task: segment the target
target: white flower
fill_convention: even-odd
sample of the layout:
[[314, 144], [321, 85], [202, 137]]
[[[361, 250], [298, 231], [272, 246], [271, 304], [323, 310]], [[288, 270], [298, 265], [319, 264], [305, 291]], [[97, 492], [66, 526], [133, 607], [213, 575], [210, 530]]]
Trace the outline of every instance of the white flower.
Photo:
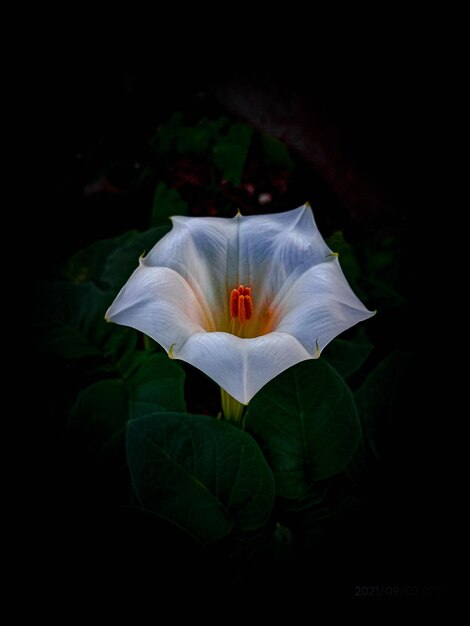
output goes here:
[[183, 360], [202, 370], [239, 402], [245, 404], [269, 381], [286, 369], [304, 360], [319, 357], [322, 349], [341, 332], [374, 314], [366, 309], [350, 288], [342, 272], [336, 255], [330, 251], [317, 228], [309, 204], [290, 211], [271, 215], [245, 216], [238, 214], [233, 218], [204, 218], [172, 217], [173, 229], [153, 247], [128, 280], [107, 312], [106, 320], [138, 329], [153, 338], [174, 358]]

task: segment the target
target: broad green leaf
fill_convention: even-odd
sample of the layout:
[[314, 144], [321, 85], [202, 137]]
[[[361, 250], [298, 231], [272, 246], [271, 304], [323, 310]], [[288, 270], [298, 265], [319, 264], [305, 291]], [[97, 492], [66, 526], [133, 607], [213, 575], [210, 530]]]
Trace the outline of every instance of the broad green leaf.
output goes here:
[[75, 254], [67, 261], [64, 271], [66, 277], [76, 284], [91, 282], [105, 291], [110, 291], [116, 295], [133, 271], [137, 268], [140, 255], [144, 252], [148, 252], [170, 229], [169, 223], [164, 226], [152, 228], [145, 232], [129, 231], [118, 237], [112, 239], [100, 240], [87, 246]]
[[390, 307], [399, 306], [406, 304], [406, 299], [395, 290], [389, 283], [369, 277], [363, 278], [364, 288], [367, 292], [369, 300], [380, 310]]
[[[395, 414], [405, 413], [408, 393], [403, 393], [402, 388], [408, 382], [412, 365], [412, 356], [408, 353], [395, 351], [383, 360], [370, 374], [354, 395], [362, 426], [363, 439], [354, 456], [355, 463], [365, 467], [373, 456], [377, 459], [381, 456], [380, 441], [387, 438], [387, 430], [393, 423]], [[402, 410], [399, 405], [404, 405]]]
[[109, 285], [103, 280], [103, 269], [105, 266], [109, 255], [133, 241], [137, 234], [137, 231], [129, 231], [116, 238], [107, 239], [96, 241], [80, 250], [69, 258], [66, 263], [64, 269], [64, 276], [76, 284], [83, 284], [88, 282], [92, 282], [102, 289], [107, 289]]
[[95, 452], [101, 452], [115, 438], [123, 433], [129, 417], [130, 396], [128, 387], [123, 380], [103, 380], [89, 386], [79, 395], [70, 415], [69, 422], [71, 427], [87, 434], [88, 440], [92, 442]]
[[188, 206], [186, 202], [185, 203], [176, 189], [168, 188], [165, 182], [161, 181], [157, 187], [154, 196], [151, 217], [151, 226], [169, 225], [169, 217], [176, 215], [187, 215], [188, 211]]
[[265, 386], [253, 399], [249, 406], [246, 419], [247, 430], [252, 433], [260, 444], [276, 479], [277, 494], [287, 498], [300, 498], [306, 493], [314, 482], [339, 472], [347, 465], [360, 438], [360, 426], [352, 394], [340, 375], [323, 359], [305, 361], [287, 370]]
[[326, 484], [327, 480], [319, 483], [310, 489], [301, 497], [297, 499], [278, 499], [278, 513], [280, 521], [288, 526], [295, 535], [297, 539], [295, 549], [302, 550], [316, 541], [321, 540], [325, 532], [329, 530], [334, 520], [334, 513], [328, 501], [327, 495], [328, 489]]
[[284, 168], [291, 172], [295, 168], [295, 164], [286, 146], [281, 141], [269, 136], [263, 135], [261, 138], [261, 143], [264, 154], [264, 158], [267, 165], [270, 165]]
[[212, 151], [212, 158], [215, 165], [220, 168], [225, 179], [235, 185], [240, 185], [241, 178], [253, 131], [249, 126], [241, 123], [234, 123], [230, 125], [228, 133], [220, 136], [213, 146]]
[[61, 325], [49, 329], [40, 336], [38, 341], [42, 349], [53, 354], [57, 354], [68, 359], [73, 359], [91, 356], [101, 356], [101, 351], [97, 346], [92, 344], [86, 335], [80, 331], [80, 329], [65, 325]]
[[111, 295], [104, 292], [92, 283], [76, 284], [57, 280], [43, 283], [39, 285], [35, 294], [36, 308], [36, 316], [35, 321], [41, 326], [56, 324], [67, 324], [74, 328], [83, 328], [85, 332], [91, 331], [96, 313], [104, 308], [111, 299]]
[[[355, 393], [355, 398], [362, 426], [362, 437], [347, 468], [348, 478], [362, 490], [375, 492], [381, 489], [381, 468], [388, 450], [390, 455], [390, 448], [391, 434], [399, 421], [400, 416], [407, 414], [408, 408], [409, 390], [405, 387], [409, 383], [412, 365], [412, 354], [397, 351], [392, 353], [381, 362], [370, 374], [361, 386]], [[397, 448], [391, 443], [392, 455]]]
[[393, 237], [383, 237], [368, 241], [357, 247], [357, 252], [362, 268], [362, 282], [369, 299], [378, 309], [382, 309], [406, 304], [406, 299], [396, 290], [399, 279], [400, 263], [400, 252], [397, 239]]
[[107, 286], [116, 294], [121, 289], [132, 273], [138, 267], [139, 261], [139, 257], [143, 254], [148, 252], [163, 236], [169, 232], [171, 225], [169, 221], [163, 226], [155, 227], [140, 233], [135, 233], [135, 236], [125, 244], [114, 248], [108, 256], [102, 270], [101, 278]]
[[162, 407], [165, 411], [185, 412], [186, 408], [184, 397], [184, 386], [185, 374], [183, 369], [166, 355], [162, 353], [149, 356], [142, 365], [129, 380], [132, 393], [131, 417], [135, 417], [156, 411], [155, 406]]
[[370, 354], [373, 349], [373, 344], [370, 342], [364, 329], [360, 328], [354, 337], [349, 339], [336, 338], [328, 345], [323, 354], [338, 372], [344, 377], [348, 377], [360, 368]]
[[[138, 336], [135, 330], [105, 323], [104, 314], [115, 296], [138, 265], [139, 256], [144, 252], [149, 250], [169, 231], [170, 225], [166, 227], [157, 227], [141, 233], [131, 231], [117, 238], [95, 242], [74, 255], [66, 264], [65, 273], [70, 282], [55, 281], [41, 285], [36, 296], [37, 310], [36, 322], [40, 327], [38, 341], [42, 349], [66, 358], [101, 357], [111, 365], [125, 373], [130, 366], [135, 367], [134, 353]], [[130, 357], [132, 363], [126, 365]]]
[[355, 292], [360, 298], [372, 304], [373, 307], [380, 309], [386, 307], [405, 304], [405, 300], [396, 290], [396, 285], [398, 274], [398, 261], [399, 257], [396, 240], [391, 237], [377, 239], [352, 245], [345, 241], [342, 232], [338, 231], [326, 240], [330, 248], [339, 255], [339, 261], [342, 269], [348, 281]]
[[164, 354], [151, 354], [144, 360], [138, 359], [139, 366], [129, 378], [104, 380], [94, 383], [81, 392], [70, 416], [70, 425], [90, 434], [103, 447], [120, 434], [129, 420], [160, 411], [186, 411], [184, 396], [184, 370]]
[[167, 154], [175, 151], [182, 154], [193, 153], [207, 153], [211, 143], [219, 137], [221, 130], [228, 124], [228, 117], [222, 116], [214, 120], [203, 118], [196, 124], [191, 126], [184, 124], [184, 116], [180, 111], [173, 114], [169, 121], [159, 129], [154, 137], [150, 142], [153, 149], [159, 154]]
[[37, 310], [35, 321], [38, 327], [37, 342], [42, 350], [67, 358], [79, 358], [89, 356], [97, 356], [117, 367], [126, 354], [135, 350], [138, 333], [131, 329], [108, 324], [104, 321], [104, 315], [113, 298], [112, 294], [100, 290], [94, 283], [74, 284], [61, 281], [54, 281], [39, 286], [36, 294]]
[[396, 285], [399, 275], [399, 262], [400, 256], [398, 246], [398, 240], [393, 237], [383, 237], [372, 239], [357, 246], [357, 253], [365, 276], [378, 282], [388, 284], [391, 288]]
[[112, 299], [109, 293], [102, 292], [91, 283], [80, 285], [57, 282], [43, 287], [40, 291], [43, 298], [41, 310], [36, 319], [38, 327], [36, 340], [41, 350], [69, 359], [76, 359], [84, 357], [95, 357], [112, 370], [121, 371], [127, 355], [135, 351], [138, 333], [132, 329], [107, 324], [104, 319], [104, 314]]
[[248, 532], [262, 527], [269, 519], [274, 501], [274, 478], [257, 444], [250, 435], [227, 423], [210, 417], [177, 413], [160, 413], [131, 421], [128, 426], [127, 435], [128, 461], [134, 488], [142, 506], [177, 524], [203, 543], [210, 543], [225, 536], [233, 529]]
[[184, 372], [177, 362], [169, 358], [166, 353], [162, 353], [158, 354], [143, 352], [142, 357], [137, 364], [135, 370], [129, 378], [129, 383], [132, 389], [136, 389], [143, 384], [153, 381], [157, 378], [162, 381], [169, 382], [176, 378], [182, 384], [184, 377]]
[[149, 142], [152, 148], [159, 154], [166, 154], [172, 150], [177, 136], [180, 130], [183, 119], [183, 112], [174, 112], [168, 122], [158, 129], [154, 137]]
[[183, 154], [192, 153], [204, 153], [208, 150], [211, 138], [207, 128], [202, 125], [198, 125], [194, 126], [183, 126], [179, 131], [177, 141], [177, 151]]
[[159, 388], [155, 389], [151, 383], [148, 383], [141, 386], [136, 393], [130, 405], [130, 419], [137, 419], [153, 413], [164, 412], [169, 409], [163, 405], [164, 399], [159, 398]]

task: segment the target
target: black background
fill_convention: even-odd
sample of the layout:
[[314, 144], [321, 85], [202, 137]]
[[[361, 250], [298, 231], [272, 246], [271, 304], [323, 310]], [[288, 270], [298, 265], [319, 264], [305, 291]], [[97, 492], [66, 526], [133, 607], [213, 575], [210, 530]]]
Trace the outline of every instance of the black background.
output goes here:
[[[401, 286], [410, 304], [406, 318], [390, 321], [390, 336], [383, 338], [388, 348], [408, 349], [415, 353], [416, 372], [403, 391], [405, 398], [389, 448], [397, 460], [386, 468], [384, 488], [372, 507], [326, 543], [322, 553], [308, 556], [294, 570], [254, 573], [250, 591], [261, 594], [280, 588], [290, 597], [319, 593], [351, 598], [356, 586], [397, 585], [431, 589], [433, 594], [447, 590], [448, 512], [443, 501], [446, 445], [435, 410], [430, 412], [428, 343], [416, 324], [422, 305], [421, 261], [415, 255], [417, 237], [422, 235], [419, 204], [415, 201], [418, 164], [425, 148], [420, 139], [423, 105], [420, 97], [419, 64], [412, 54], [387, 45], [379, 53], [375, 42], [360, 54], [350, 45], [339, 55], [311, 45], [307, 39], [279, 39], [274, 50], [268, 44], [227, 53], [219, 40], [206, 49], [202, 38], [182, 47], [182, 36], [144, 53], [129, 56], [117, 42], [92, 54], [85, 52], [87, 39], [81, 39], [76, 54], [53, 55], [38, 76], [45, 134], [41, 159], [46, 167], [41, 190], [44, 199], [32, 218], [42, 278], [53, 273], [57, 263], [90, 241], [119, 234], [128, 228], [146, 228], [142, 214], [132, 209], [134, 202], [146, 203], [146, 198], [107, 194], [99, 199], [84, 197], [83, 188], [90, 175], [86, 163], [103, 164], [116, 180], [125, 180], [127, 169], [145, 157], [146, 141], [174, 110], [225, 112], [217, 95], [224, 84], [253, 86], [280, 94], [280, 100], [298, 100], [340, 136], [345, 158], [366, 174], [366, 180], [382, 199], [372, 214], [363, 215], [339, 201], [338, 213], [356, 239], [373, 234], [391, 234], [400, 238], [406, 252]], [[214, 551], [203, 551], [168, 525], [136, 510], [116, 510], [101, 494], [87, 491], [93, 479], [75, 473], [64, 451], [61, 426], [53, 415], [44, 427], [49, 436], [44, 456], [45, 477], [37, 488], [39, 521], [35, 547], [52, 568], [54, 585], [65, 585], [70, 592], [86, 586], [86, 595], [103, 594], [105, 588], [162, 597], [162, 590], [196, 588], [208, 593], [238, 585], [237, 573]], [[61, 378], [51, 384], [49, 369], [42, 356], [37, 368], [38, 406], [50, 407], [50, 393], [61, 394]], [[329, 182], [321, 182], [337, 198]]]

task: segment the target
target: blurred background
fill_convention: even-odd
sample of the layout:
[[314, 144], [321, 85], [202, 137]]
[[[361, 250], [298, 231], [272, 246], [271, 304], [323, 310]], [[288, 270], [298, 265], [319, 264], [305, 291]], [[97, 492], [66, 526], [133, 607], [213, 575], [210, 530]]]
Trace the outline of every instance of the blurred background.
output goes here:
[[[387, 415], [377, 434], [379, 462], [362, 473], [358, 488], [348, 491], [340, 481], [334, 485], [331, 506], [334, 522], [317, 526], [300, 561], [264, 574], [269, 585], [289, 585], [297, 590], [306, 585], [349, 596], [355, 585], [408, 585], [441, 589], [443, 574], [439, 565], [443, 545], [433, 539], [442, 521], [433, 501], [440, 474], [434, 463], [435, 425], [421, 412], [422, 388], [412, 373], [420, 367], [415, 316], [419, 284], [412, 199], [413, 169], [419, 151], [416, 139], [417, 104], [413, 96], [414, 76], [406, 61], [392, 54], [377, 62], [371, 49], [361, 58], [344, 54], [333, 66], [305, 41], [287, 55], [268, 48], [254, 59], [246, 52], [235, 59], [213, 49], [205, 54], [179, 56], [176, 48], [167, 47], [150, 60], [123, 58], [112, 50], [86, 62], [81, 55], [64, 65], [58, 58], [45, 72], [43, 88], [47, 104], [47, 176], [44, 180], [44, 204], [33, 218], [42, 280], [62, 276], [69, 258], [97, 240], [117, 237], [126, 231], [165, 226], [169, 215], [180, 213], [195, 216], [233, 216], [239, 208], [244, 215], [289, 210], [309, 201], [323, 236], [336, 244], [346, 275], [368, 307], [379, 310], [366, 329], [372, 349], [362, 374], [350, 384], [357, 389], [370, 371], [393, 353], [406, 354], [392, 362], [394, 404], [383, 408]], [[209, 589], [220, 579], [253, 581], [249, 574], [227, 564], [225, 546], [204, 552], [171, 526], [121, 504], [119, 493], [104, 492], [112, 483], [89, 458], [87, 449], [67, 434], [67, 419], [83, 376], [71, 363], [41, 346], [38, 359], [38, 401], [50, 416], [45, 427], [50, 432], [49, 477], [42, 492], [47, 528], [45, 536], [58, 571], [70, 572], [77, 566], [89, 566], [93, 582], [101, 577], [118, 582], [130, 571], [143, 584], [151, 585], [140, 569], [150, 562], [165, 575], [165, 584], [192, 584], [202, 569], [209, 572], [203, 584]], [[217, 409], [212, 390], [193, 370], [186, 388], [190, 410], [211, 414]]]

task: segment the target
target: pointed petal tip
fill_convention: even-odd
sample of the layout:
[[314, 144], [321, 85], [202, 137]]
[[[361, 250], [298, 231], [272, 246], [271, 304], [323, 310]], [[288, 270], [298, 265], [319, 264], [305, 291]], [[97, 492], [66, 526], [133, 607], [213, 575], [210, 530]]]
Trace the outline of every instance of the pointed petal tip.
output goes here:
[[247, 407], [252, 398], [252, 397], [257, 394], [252, 394], [250, 397], [244, 389], [243, 394], [240, 394], [232, 389], [230, 391], [225, 388], [226, 387], [221, 387], [227, 394], [233, 398], [238, 402], [244, 406]]
[[376, 315], [377, 311], [378, 310], [371, 310], [367, 309], [365, 305], [362, 304], [363, 318], [357, 322], [355, 323], [358, 323], [362, 321], [364, 321]]
[[233, 396], [239, 403], [246, 407], [250, 404], [249, 403], [255, 394], [253, 394], [250, 396], [246, 395], [237, 397], [235, 396]]
[[313, 355], [313, 359], [317, 359], [319, 358], [321, 354], [321, 350], [319, 346], [318, 338], [317, 337], [315, 344], [315, 351]]
[[308, 208], [312, 208], [310, 202], [307, 200], [304, 204], [305, 207]]
[[194, 219], [186, 216], [178, 215], [173, 215], [168, 217], [168, 218], [173, 226], [183, 223], [187, 222], [187, 220]]

